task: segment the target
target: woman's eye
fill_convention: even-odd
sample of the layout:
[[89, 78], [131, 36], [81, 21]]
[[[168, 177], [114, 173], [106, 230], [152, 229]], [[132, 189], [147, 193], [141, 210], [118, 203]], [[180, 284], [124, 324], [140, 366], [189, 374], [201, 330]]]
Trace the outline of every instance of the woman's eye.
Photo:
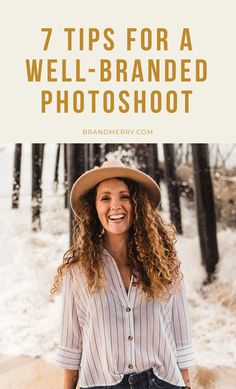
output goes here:
[[[121, 195], [120, 198], [122, 200], [130, 199], [130, 195], [126, 194], [128, 195]], [[110, 199], [110, 197], [108, 196], [102, 196], [100, 200], [101, 201], [109, 201]]]

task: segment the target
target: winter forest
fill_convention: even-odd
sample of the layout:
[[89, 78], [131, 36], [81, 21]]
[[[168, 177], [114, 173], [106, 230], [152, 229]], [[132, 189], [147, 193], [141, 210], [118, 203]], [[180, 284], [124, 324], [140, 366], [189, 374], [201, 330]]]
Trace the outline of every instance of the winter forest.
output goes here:
[[162, 196], [160, 211], [165, 221], [174, 223], [177, 233], [176, 248], [186, 282], [192, 326], [193, 343], [197, 365], [193, 370], [193, 388], [219, 389], [220, 387], [235, 388], [236, 376], [236, 265], [235, 257], [236, 247], [236, 145], [231, 144], [50, 144], [0, 144], [0, 208], [1, 212], [0, 243], [1, 247], [0, 268], [1, 317], [0, 346], [0, 389], [25, 388], [60, 389], [62, 385], [61, 371], [53, 365], [59, 334], [61, 299], [60, 294], [52, 295], [50, 291], [57, 268], [62, 262], [63, 255], [69, 246], [73, 235], [73, 217], [69, 207], [69, 193], [73, 183], [81, 174], [95, 166], [99, 166], [106, 160], [118, 159], [128, 166], [136, 167], [148, 174], [160, 185]]

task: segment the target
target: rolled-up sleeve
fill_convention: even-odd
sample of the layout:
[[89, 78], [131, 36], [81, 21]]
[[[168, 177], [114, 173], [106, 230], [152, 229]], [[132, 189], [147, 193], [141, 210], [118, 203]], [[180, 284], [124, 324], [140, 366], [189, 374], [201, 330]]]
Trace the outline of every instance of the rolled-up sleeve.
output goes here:
[[180, 369], [183, 369], [191, 367], [195, 365], [195, 362], [193, 350], [191, 334], [191, 327], [188, 309], [188, 305], [185, 286], [183, 279], [180, 285], [173, 295], [172, 325], [174, 338], [175, 339], [176, 349], [177, 363]]
[[56, 366], [66, 369], [73, 370], [79, 370], [80, 363], [82, 354], [82, 341], [81, 330], [78, 319], [77, 313], [71, 273], [68, 271], [63, 282], [62, 295], [62, 314], [61, 323], [60, 338], [59, 345], [56, 357]]

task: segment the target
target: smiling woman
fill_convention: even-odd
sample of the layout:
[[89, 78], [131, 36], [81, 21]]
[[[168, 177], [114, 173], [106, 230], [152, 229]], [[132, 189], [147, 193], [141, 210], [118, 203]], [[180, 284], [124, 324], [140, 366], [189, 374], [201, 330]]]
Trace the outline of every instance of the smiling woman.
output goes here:
[[106, 232], [106, 238], [112, 234], [123, 235], [128, 238], [128, 232], [132, 224], [132, 206], [130, 198], [130, 194], [129, 189], [125, 182], [119, 179], [108, 179], [103, 181], [97, 186], [96, 197], [96, 208], [99, 219], [103, 227]]
[[75, 182], [71, 192], [71, 205], [76, 220], [73, 246], [65, 253], [63, 264], [59, 267], [54, 287], [56, 291], [63, 276], [63, 307], [60, 343], [57, 355], [57, 365], [65, 369], [64, 389], [75, 388], [79, 379], [81, 388], [100, 388], [129, 389], [132, 384], [133, 389], [180, 388], [190, 384], [188, 368], [194, 364], [186, 296], [179, 262], [174, 248], [175, 236], [173, 226], [165, 224], [156, 209], [160, 202], [160, 190], [152, 178], [140, 171], [125, 166], [118, 162], [104, 162], [102, 167], [88, 171]]

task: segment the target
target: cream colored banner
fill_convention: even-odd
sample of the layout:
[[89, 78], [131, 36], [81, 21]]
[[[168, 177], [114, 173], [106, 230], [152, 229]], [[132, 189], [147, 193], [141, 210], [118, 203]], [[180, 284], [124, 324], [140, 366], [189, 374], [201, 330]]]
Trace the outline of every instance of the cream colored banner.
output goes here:
[[236, 30], [235, 17], [235, 1], [190, 0], [142, 1], [69, 1], [42, 0], [36, 3], [24, 0], [20, 2], [5, 2], [1, 14], [1, 122], [0, 142], [14, 142], [117, 143], [198, 142], [227, 143], [236, 142], [235, 95], [236, 78], [235, 43]]

